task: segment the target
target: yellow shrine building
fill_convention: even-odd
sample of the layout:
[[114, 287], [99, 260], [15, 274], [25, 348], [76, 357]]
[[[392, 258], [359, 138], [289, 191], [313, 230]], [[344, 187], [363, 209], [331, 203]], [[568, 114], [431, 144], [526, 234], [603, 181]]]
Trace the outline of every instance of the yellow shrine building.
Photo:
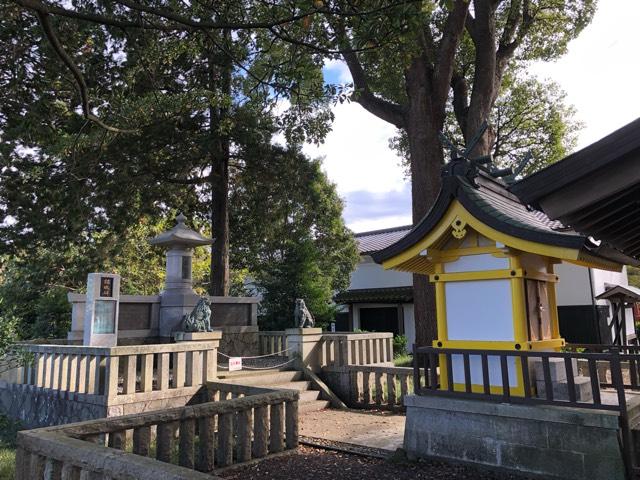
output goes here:
[[[559, 222], [550, 220], [544, 213], [531, 209], [519, 201], [503, 181], [485, 173], [466, 160], [456, 159], [449, 163], [443, 171], [442, 188], [432, 209], [404, 238], [373, 255], [374, 260], [386, 268], [427, 275], [435, 287], [437, 318], [437, 339], [432, 343], [436, 348], [471, 349], [482, 351], [559, 350], [566, 344], [559, 331], [555, 284], [560, 280], [554, 272], [554, 265], [564, 261], [590, 267], [619, 271], [629, 258], [618, 251], [596, 243], [588, 237], [568, 229]], [[464, 368], [470, 371], [473, 391], [482, 391], [483, 366], [479, 355], [470, 356], [470, 365], [464, 365], [462, 355], [452, 355], [452, 375], [447, 375], [445, 363], [440, 363], [440, 388], [447, 388], [447, 378], [453, 379], [455, 391], [464, 389]], [[512, 357], [508, 366], [511, 395], [523, 395], [521, 364]], [[488, 366], [492, 392], [500, 392], [502, 387], [500, 358], [489, 355]]]

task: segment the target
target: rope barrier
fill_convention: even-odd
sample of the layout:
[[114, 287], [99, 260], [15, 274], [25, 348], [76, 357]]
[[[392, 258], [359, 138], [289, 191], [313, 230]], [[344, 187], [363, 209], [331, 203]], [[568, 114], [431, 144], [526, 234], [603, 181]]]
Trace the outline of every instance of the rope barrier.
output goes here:
[[[266, 367], [250, 367], [243, 364], [242, 366], [242, 370], [268, 370], [282, 367], [283, 366], [287, 365], [295, 361], [296, 360], [295, 358], [287, 361], [283, 363]], [[218, 368], [228, 369], [228, 364], [226, 365], [222, 364], [218, 364]]]
[[227, 358], [241, 358], [245, 360], [264, 358], [272, 356], [277, 356], [283, 353], [290, 351], [292, 349], [291, 347], [284, 350], [277, 352], [269, 354], [256, 356], [236, 357], [232, 357], [218, 350], [218, 354], [219, 354]]

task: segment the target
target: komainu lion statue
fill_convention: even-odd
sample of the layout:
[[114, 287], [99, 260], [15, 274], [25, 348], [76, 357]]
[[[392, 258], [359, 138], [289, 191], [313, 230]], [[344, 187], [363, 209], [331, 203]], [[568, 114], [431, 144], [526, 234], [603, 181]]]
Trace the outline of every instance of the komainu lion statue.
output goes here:
[[296, 325], [300, 328], [309, 328], [315, 326], [315, 321], [312, 315], [309, 311], [303, 299], [296, 299], [295, 307], [294, 312], [294, 320]]
[[188, 332], [209, 332], [213, 331], [211, 327], [211, 313], [210, 304], [205, 298], [201, 298], [196, 305], [190, 314], [186, 315], [183, 320], [183, 331]]

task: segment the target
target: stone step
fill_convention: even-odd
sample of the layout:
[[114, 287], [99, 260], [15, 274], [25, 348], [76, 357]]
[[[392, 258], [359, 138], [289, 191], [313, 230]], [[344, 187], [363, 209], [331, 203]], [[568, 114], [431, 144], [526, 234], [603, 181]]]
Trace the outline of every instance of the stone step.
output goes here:
[[[593, 398], [590, 378], [583, 376], [576, 376], [574, 380], [576, 396], [576, 400], [580, 402], [591, 402]], [[569, 389], [567, 381], [556, 381], [552, 382], [553, 398], [557, 400], [569, 400]], [[537, 395], [540, 398], [546, 398], [546, 386], [544, 381], [540, 381], [536, 381]]]
[[275, 371], [255, 373], [253, 372], [240, 372], [237, 374], [228, 374], [224, 376], [221, 376], [221, 380], [227, 383], [242, 384], [258, 386], [264, 386], [288, 383], [298, 381], [303, 378], [302, 372], [294, 370], [288, 371]]
[[303, 380], [298, 381], [290, 382], [271, 385], [264, 385], [276, 389], [288, 389], [302, 391], [310, 390], [312, 382]]
[[299, 403], [299, 414], [327, 409], [331, 402], [324, 400], [314, 400], [316, 401], [302, 402]]

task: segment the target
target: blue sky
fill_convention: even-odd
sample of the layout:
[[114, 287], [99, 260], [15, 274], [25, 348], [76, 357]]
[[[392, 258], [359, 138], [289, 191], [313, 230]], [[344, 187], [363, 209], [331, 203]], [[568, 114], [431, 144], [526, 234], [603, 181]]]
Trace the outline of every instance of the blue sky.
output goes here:
[[[567, 101], [577, 109], [577, 116], [585, 125], [579, 136], [578, 149], [586, 146], [640, 116], [640, 89], [636, 87], [640, 74], [640, 56], [637, 50], [640, 45], [640, 30], [636, 24], [640, 14], [640, 0], [602, 0], [599, 4], [594, 20], [569, 47], [569, 52], [557, 62], [532, 64], [529, 71], [543, 78], [549, 78], [559, 83], [567, 93]], [[339, 192], [346, 204], [344, 216], [347, 223], [355, 232], [411, 224], [411, 202], [410, 187], [398, 157], [388, 146], [388, 140], [395, 135], [395, 128], [370, 114], [355, 103], [334, 106], [335, 119], [332, 131], [322, 146], [305, 146], [305, 152], [315, 157], [324, 157], [323, 165], [330, 179], [336, 183]], [[324, 67], [325, 79], [329, 84], [351, 81], [346, 65], [338, 61], [331, 61]]]

